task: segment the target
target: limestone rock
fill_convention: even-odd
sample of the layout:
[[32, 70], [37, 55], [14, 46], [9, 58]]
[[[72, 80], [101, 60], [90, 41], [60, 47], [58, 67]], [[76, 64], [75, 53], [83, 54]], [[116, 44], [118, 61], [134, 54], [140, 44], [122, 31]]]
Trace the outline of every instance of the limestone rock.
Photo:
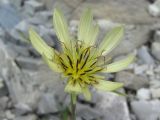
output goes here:
[[116, 74], [116, 80], [117, 82], [121, 82], [124, 83], [124, 87], [129, 88], [127, 89], [137, 90], [143, 87], [145, 87], [149, 85], [149, 81], [147, 77], [142, 76], [133, 74], [129, 72], [123, 71]]
[[160, 108], [159, 110], [160, 106], [160, 101], [158, 100], [154, 100], [150, 101], [135, 101], [131, 102], [131, 107], [133, 111], [136, 115], [139, 120], [156, 120], [160, 118]]
[[156, 59], [160, 61], [160, 43], [158, 42], [153, 42], [152, 45], [151, 50], [153, 55]]
[[121, 96], [116, 95], [112, 93], [100, 92], [98, 92], [99, 96], [99, 99], [96, 106], [96, 109], [104, 115], [104, 120], [108, 119], [109, 120], [130, 120], [129, 112], [127, 104], [125, 98]]

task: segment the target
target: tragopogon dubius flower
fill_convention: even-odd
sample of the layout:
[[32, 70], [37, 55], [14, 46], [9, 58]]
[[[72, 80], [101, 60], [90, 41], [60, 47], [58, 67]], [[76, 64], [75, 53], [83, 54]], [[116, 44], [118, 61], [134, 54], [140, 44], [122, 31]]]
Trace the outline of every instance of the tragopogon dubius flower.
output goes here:
[[66, 92], [78, 94], [83, 93], [86, 99], [91, 99], [91, 94], [88, 87], [92, 86], [98, 89], [108, 91], [114, 91], [123, 86], [124, 84], [105, 80], [105, 77], [98, 73], [113, 73], [121, 70], [126, 68], [134, 59], [134, 55], [132, 54], [125, 58], [119, 61], [112, 63], [108, 64], [107, 60], [102, 60], [103, 56], [111, 52], [119, 43], [123, 35], [123, 27], [121, 26], [114, 28], [106, 35], [98, 47], [95, 44], [99, 31], [99, 26], [93, 22], [93, 16], [91, 10], [87, 9], [83, 14], [80, 21], [78, 28], [78, 32], [76, 37], [70, 35], [68, 28], [67, 23], [62, 13], [59, 9], [55, 9], [53, 15], [53, 23], [56, 34], [61, 44], [62, 51], [58, 51], [51, 47], [47, 45], [37, 33], [31, 28], [29, 31], [30, 40], [35, 49], [40, 53], [45, 61], [49, 66], [53, 70], [57, 72], [61, 73], [68, 78], [65, 89]]

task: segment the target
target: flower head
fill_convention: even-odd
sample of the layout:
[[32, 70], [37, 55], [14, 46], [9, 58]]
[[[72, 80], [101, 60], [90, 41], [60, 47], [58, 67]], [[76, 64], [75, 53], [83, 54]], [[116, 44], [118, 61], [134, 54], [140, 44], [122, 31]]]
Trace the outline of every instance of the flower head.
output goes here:
[[95, 44], [99, 31], [99, 26], [93, 22], [93, 16], [90, 10], [88, 9], [84, 12], [80, 20], [78, 28], [78, 32], [76, 37], [70, 35], [67, 24], [62, 13], [59, 9], [55, 9], [53, 15], [53, 23], [56, 34], [61, 44], [62, 51], [58, 51], [51, 47], [47, 45], [37, 33], [31, 28], [29, 32], [31, 42], [34, 47], [42, 56], [45, 61], [49, 66], [53, 70], [57, 72], [61, 73], [68, 78], [65, 89], [66, 92], [80, 94], [78, 93], [83, 93], [86, 99], [90, 99], [91, 95], [89, 91], [89, 87], [92, 86], [98, 89], [109, 91], [114, 91], [123, 86], [124, 84], [105, 80], [105, 77], [99, 73], [111, 73], [119, 71], [126, 68], [134, 59], [134, 55], [132, 54], [125, 58], [119, 61], [112, 63], [108, 63], [109, 59], [104, 61], [104, 56], [112, 51], [118, 44], [123, 35], [123, 27], [121, 26], [112, 29], [104, 38], [98, 47]]

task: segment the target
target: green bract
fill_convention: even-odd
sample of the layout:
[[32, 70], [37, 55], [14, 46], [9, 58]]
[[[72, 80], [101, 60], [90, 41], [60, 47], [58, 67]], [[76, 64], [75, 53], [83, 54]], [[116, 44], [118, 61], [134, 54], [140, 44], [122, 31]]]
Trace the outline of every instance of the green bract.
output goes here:
[[110, 73], [117, 72], [121, 70], [126, 68], [134, 59], [134, 55], [132, 54], [122, 60], [109, 64], [108, 65], [106, 60], [102, 60], [103, 56], [111, 52], [118, 44], [123, 35], [123, 27], [121, 26], [114, 28], [105, 36], [103, 40], [97, 48], [95, 44], [99, 31], [99, 26], [93, 22], [93, 15], [89, 9], [85, 11], [80, 20], [77, 37], [71, 36], [68, 29], [67, 23], [62, 13], [59, 9], [55, 9], [53, 15], [53, 24], [58, 38], [61, 43], [62, 51], [58, 51], [51, 47], [47, 45], [37, 33], [31, 28], [29, 31], [30, 39], [33, 46], [42, 56], [44, 60], [49, 66], [53, 70], [62, 74], [69, 79], [68, 80], [65, 89], [66, 92], [79, 94], [83, 93], [86, 99], [89, 100], [91, 99], [91, 95], [89, 91], [89, 87], [92, 86], [98, 89], [108, 91], [114, 91], [122, 87], [123, 85], [122, 83], [107, 81], [105, 80], [104, 76], [100, 75], [101, 72]]

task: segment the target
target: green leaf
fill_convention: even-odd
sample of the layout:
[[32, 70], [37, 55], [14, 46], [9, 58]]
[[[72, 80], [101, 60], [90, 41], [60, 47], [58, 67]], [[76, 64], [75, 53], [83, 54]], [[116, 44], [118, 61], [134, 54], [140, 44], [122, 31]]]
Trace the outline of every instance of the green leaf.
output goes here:
[[70, 43], [71, 38], [70, 37], [68, 28], [67, 23], [65, 19], [63, 14], [62, 13], [59, 9], [55, 9], [53, 15], [53, 23], [55, 30], [56, 33], [60, 41], [64, 43], [65, 45], [69, 45]]
[[122, 87], [123, 87], [123, 83], [113, 82], [104, 80], [100, 80], [98, 81], [99, 83], [94, 85], [95, 88], [100, 90], [109, 91], [114, 91]]
[[54, 53], [54, 49], [48, 46], [38, 34], [31, 28], [29, 30], [29, 37], [31, 42], [33, 46], [41, 55], [44, 54], [47, 58], [52, 59], [53, 59]]
[[123, 35], [124, 30], [122, 26], [114, 28], [107, 34], [106, 35], [101, 43], [99, 47], [99, 50], [98, 50], [100, 54], [102, 52], [103, 55], [105, 55], [112, 51], [119, 43]]
[[102, 70], [102, 72], [111, 73], [120, 71], [124, 69], [130, 64], [134, 61], [135, 57], [135, 55], [131, 54], [130, 55], [129, 54], [127, 58], [126, 56], [126, 58], [116, 62], [110, 64], [106, 66], [106, 68]]

